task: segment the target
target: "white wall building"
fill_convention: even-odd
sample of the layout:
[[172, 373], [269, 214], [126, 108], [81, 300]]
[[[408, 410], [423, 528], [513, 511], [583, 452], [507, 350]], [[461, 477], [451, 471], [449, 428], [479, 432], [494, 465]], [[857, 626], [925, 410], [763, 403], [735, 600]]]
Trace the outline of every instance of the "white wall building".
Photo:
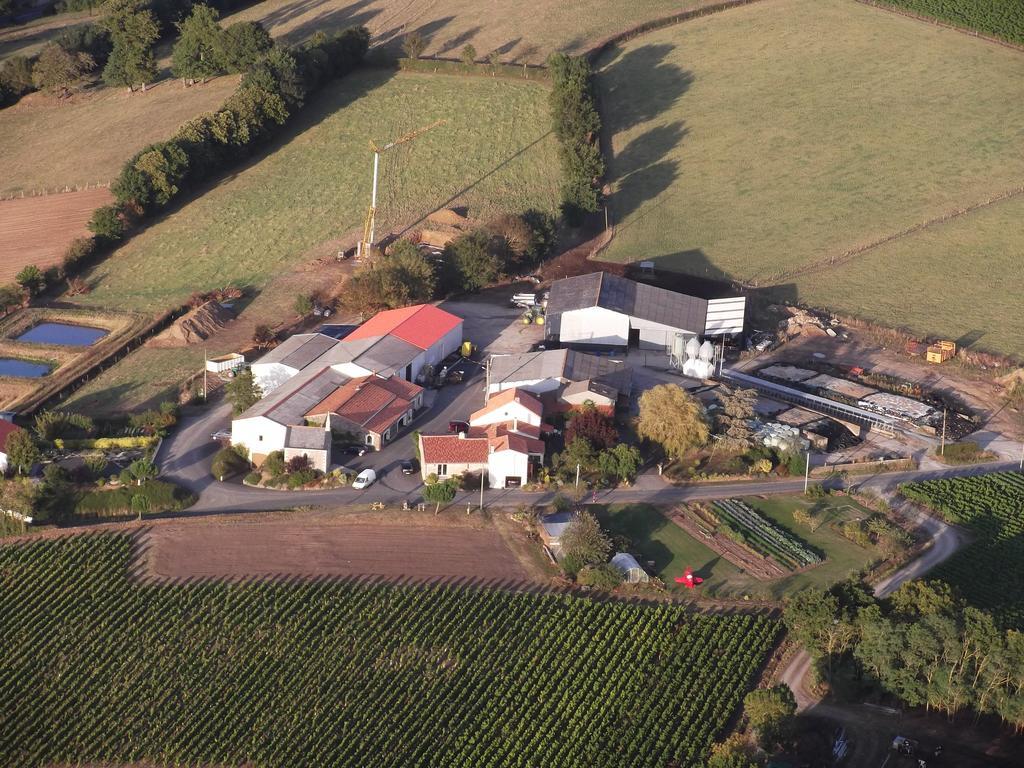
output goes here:
[[706, 337], [742, 333], [744, 325], [746, 298], [740, 297], [708, 300], [671, 291], [602, 272], [556, 280], [551, 286], [546, 313], [546, 338], [571, 347], [623, 348], [630, 346], [668, 351], [677, 335]]

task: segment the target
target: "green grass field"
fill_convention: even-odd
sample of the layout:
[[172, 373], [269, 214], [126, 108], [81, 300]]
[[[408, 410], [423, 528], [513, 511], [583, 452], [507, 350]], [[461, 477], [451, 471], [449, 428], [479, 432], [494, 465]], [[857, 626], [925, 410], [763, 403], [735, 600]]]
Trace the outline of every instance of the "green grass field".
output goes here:
[[180, 125], [199, 115], [219, 108], [236, 89], [239, 77], [229, 76], [214, 79], [204, 85], [185, 89], [178, 81], [165, 81], [144, 93], [127, 94], [126, 90], [105, 88], [74, 97], [70, 102], [60, 102], [42, 94], [32, 94], [17, 104], [0, 111], [0, 194], [60, 186], [111, 181], [116, 177], [125, 161], [136, 151], [153, 142], [169, 138]]
[[[832, 528], [846, 519], [870, 516], [870, 511], [846, 499], [831, 499], [815, 502], [799, 497], [779, 496], [764, 498], [743, 498], [746, 503], [790, 531], [826, 557], [823, 563], [805, 571], [772, 581], [757, 580], [747, 575], [664, 516], [656, 507], [644, 504], [612, 505], [598, 516], [608, 532], [630, 539], [643, 558], [654, 562], [656, 574], [674, 591], [685, 592], [674, 580], [688, 565], [705, 580], [698, 593], [715, 598], [745, 598], [777, 600], [809, 586], [828, 586], [860, 571], [876, 559], [877, 553], [857, 546]], [[813, 509], [823, 524], [814, 532], [793, 522], [793, 510], [799, 507]]]
[[[788, 273], [838, 257], [849, 250], [1019, 186], [1024, 180], [1024, 54], [845, 0], [769, 0], [643, 35], [601, 61], [600, 88], [614, 155], [608, 166], [614, 185], [610, 211], [619, 231], [603, 257], [618, 261], [651, 260], [669, 269], [781, 287], [778, 295], [814, 304], [834, 302], [837, 297], [866, 317], [956, 337], [981, 328], [990, 332], [981, 343], [999, 351], [1024, 353], [1020, 321], [1004, 314], [1015, 287], [1009, 280], [993, 295], [986, 289], [1020, 251], [1022, 240], [985, 224], [982, 211], [911, 237], [834, 269], [826, 269], [794, 279]], [[913, 293], [938, 294], [897, 318], [889, 308], [905, 305], [908, 282]], [[953, 225], [964, 229], [960, 238], [945, 235]], [[918, 268], [916, 272], [899, 259], [904, 255]]]
[[779, 636], [781, 623], [762, 614], [703, 615], [680, 605], [646, 605], [557, 594], [434, 586], [396, 586], [348, 581], [141, 583], [130, 577], [134, 543], [126, 536], [107, 533], [0, 546], [0, 644], [23, 651], [6, 655], [0, 680], [1, 766], [84, 765], [327, 766], [373, 768], [424, 766], [656, 766], [701, 764], [714, 740], [721, 739]]
[[390, 227], [413, 222], [440, 206], [468, 205], [471, 214], [486, 217], [501, 211], [520, 211], [532, 207], [553, 211], [557, 201], [559, 180], [556, 141], [550, 131], [545, 89], [534, 84], [484, 78], [429, 77], [363, 70], [327, 87], [296, 119], [290, 137], [245, 168], [147, 228], [92, 271], [93, 293], [79, 298], [83, 303], [147, 309], [154, 312], [182, 302], [193, 292], [235, 283], [260, 289], [281, 270], [297, 265], [310, 248], [360, 229], [369, 201], [372, 161], [368, 140], [381, 142], [444, 117], [447, 123], [381, 157], [378, 234], [386, 233]]

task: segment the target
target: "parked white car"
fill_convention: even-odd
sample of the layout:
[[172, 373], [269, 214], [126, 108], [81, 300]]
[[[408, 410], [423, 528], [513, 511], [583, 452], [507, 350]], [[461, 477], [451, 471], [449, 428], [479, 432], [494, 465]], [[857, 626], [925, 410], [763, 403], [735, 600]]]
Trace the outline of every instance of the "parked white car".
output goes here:
[[353, 489], [360, 490], [367, 488], [375, 482], [376, 478], [376, 472], [372, 469], [363, 469], [357, 476], [353, 482], [352, 487]]

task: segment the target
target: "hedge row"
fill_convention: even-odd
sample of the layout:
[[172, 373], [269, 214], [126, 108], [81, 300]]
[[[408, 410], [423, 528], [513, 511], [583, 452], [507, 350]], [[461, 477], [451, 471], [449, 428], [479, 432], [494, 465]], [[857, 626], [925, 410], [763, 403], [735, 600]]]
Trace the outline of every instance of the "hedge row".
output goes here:
[[599, 210], [599, 184], [604, 171], [604, 163], [598, 142], [601, 128], [601, 120], [594, 101], [591, 66], [585, 57], [572, 57], [560, 53], [551, 55], [548, 64], [552, 75], [553, 85], [550, 101], [553, 119], [553, 130], [560, 143], [560, 156], [563, 168], [562, 201], [562, 212], [567, 222], [573, 225], [580, 223], [586, 214]]
[[145, 147], [127, 162], [111, 188], [117, 202], [96, 211], [89, 228], [102, 240], [116, 241], [124, 237], [124, 219], [128, 212], [138, 216], [149, 215], [170, 203], [182, 190], [205, 181], [250, 154], [276, 132], [303, 103], [306, 97], [329, 79], [346, 74], [359, 64], [368, 48], [369, 34], [364, 27], [348, 29], [330, 36], [319, 36], [309, 43], [294, 49], [275, 47], [244, 76], [238, 89], [219, 111], [199, 117], [185, 124], [172, 139]]
[[1024, 0], [866, 0], [868, 4], [891, 8], [930, 17], [987, 35], [994, 36], [1019, 45], [1024, 45]]
[[195, 495], [171, 483], [158, 480], [149, 480], [138, 486], [125, 486], [112, 490], [100, 490], [88, 492], [80, 497], [75, 509], [77, 515], [84, 517], [107, 517], [131, 514], [135, 512], [132, 503], [133, 497], [140, 496], [146, 499], [145, 511], [149, 514], [170, 511], [180, 511], [192, 505], [197, 500]]
[[58, 438], [54, 441], [58, 448], [69, 450], [103, 450], [149, 448], [156, 444], [159, 438], [155, 436], [129, 436], [127, 437], [106, 437], [87, 439], [64, 439]]

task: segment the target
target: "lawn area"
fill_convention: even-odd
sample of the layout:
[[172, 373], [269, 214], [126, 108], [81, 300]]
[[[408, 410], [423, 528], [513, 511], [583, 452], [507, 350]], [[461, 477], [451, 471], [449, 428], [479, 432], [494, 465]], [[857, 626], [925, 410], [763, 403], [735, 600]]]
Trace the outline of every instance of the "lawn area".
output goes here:
[[[994, 240], [981, 231], [971, 236], [974, 251], [969, 259], [953, 241], [936, 254], [929, 244], [918, 249], [935, 255], [914, 274], [900, 261], [871, 251], [859, 260], [794, 281], [787, 273], [841, 256], [844, 252], [1019, 186], [1024, 176], [1024, 54], [846, 0], [770, 0], [656, 31], [633, 40], [601, 61], [600, 88], [613, 154], [608, 167], [614, 187], [610, 211], [619, 231], [603, 258], [619, 261], [652, 260], [662, 266], [699, 275], [786, 286], [778, 294], [809, 303], [828, 304], [840, 294], [869, 318], [887, 319], [886, 306], [906, 306], [906, 283], [922, 275], [920, 293], [935, 293], [927, 287], [955, 272], [957, 288], [916, 307], [908, 321], [920, 330], [990, 329], [1005, 323], [1004, 307], [1016, 287], [1006, 280], [994, 295], [988, 292], [992, 274], [1000, 274], [1012, 257], [1003, 253], [1009, 232]], [[1019, 331], [982, 339], [986, 347], [1022, 353]], [[930, 230], [888, 247], [912, 249]], [[968, 229], [982, 220], [972, 213], [960, 225]], [[1019, 256], [1021, 245], [1018, 229], [1011, 251]], [[972, 320], [959, 316], [969, 304]]]
[[151, 143], [169, 138], [180, 125], [199, 115], [219, 108], [237, 87], [238, 76], [215, 78], [204, 85], [183, 89], [179, 81], [164, 81], [143, 93], [128, 94], [124, 89], [102, 88], [62, 103], [42, 93], [28, 95], [17, 104], [0, 111], [0, 194], [18, 191], [109, 182], [117, 176], [123, 164], [133, 153]]
[[241, 20], [259, 20], [274, 37], [292, 43], [306, 39], [316, 31], [337, 29], [356, 24], [366, 25], [376, 44], [398, 50], [403, 35], [418, 30], [428, 42], [426, 54], [456, 58], [465, 44], [473, 44], [480, 59], [495, 50], [504, 61], [540, 63], [553, 51], [581, 53], [599, 40], [648, 20], [711, 4], [717, 0], [637, 0], [627, 3], [616, 0], [529, 0], [517, 3], [489, 3], [485, 9], [478, 0], [435, 0], [429, 3], [404, 0], [370, 0], [356, 4], [346, 0], [326, 0], [315, 4], [304, 0], [266, 0], [225, 18], [225, 24]]
[[533, 207], [552, 211], [557, 203], [559, 181], [556, 141], [550, 131], [546, 89], [535, 84], [493, 79], [394, 74], [378, 70], [362, 70], [326, 88], [297, 118], [292, 133], [266, 154], [130, 240], [89, 274], [96, 290], [78, 299], [83, 303], [138, 308], [154, 312], [183, 302], [191, 293], [235, 283], [259, 289], [313, 247], [360, 229], [369, 200], [372, 160], [367, 145], [371, 138], [381, 142], [444, 117], [447, 122], [382, 157], [378, 206], [378, 234], [447, 205], [468, 205], [471, 214], [486, 217], [501, 211], [520, 211]]
[[[643, 504], [611, 505], [598, 515], [602, 524], [611, 534], [627, 537], [644, 559], [654, 561], [654, 572], [674, 591], [683, 592], [684, 588], [673, 582], [690, 565], [695, 574], [705, 579], [699, 593], [714, 598], [745, 598], [776, 600], [806, 587], [829, 585], [861, 570], [875, 559], [875, 553], [857, 546], [840, 535], [832, 526], [854, 517], [866, 517], [872, 513], [851, 500], [842, 498], [813, 501], [797, 496], [778, 496], [769, 498], [751, 497], [742, 500], [758, 511], [790, 531], [826, 557], [822, 564], [784, 578], [771, 581], [761, 581], [753, 578], [694, 538], [666, 517], [654, 506]], [[798, 507], [814, 510], [824, 523], [814, 532], [794, 523], [792, 513]]]
[[33, 55], [47, 42], [68, 27], [95, 20], [99, 13], [88, 11], [84, 11], [45, 16], [22, 25], [11, 26], [0, 30], [0, 59], [16, 55]]

